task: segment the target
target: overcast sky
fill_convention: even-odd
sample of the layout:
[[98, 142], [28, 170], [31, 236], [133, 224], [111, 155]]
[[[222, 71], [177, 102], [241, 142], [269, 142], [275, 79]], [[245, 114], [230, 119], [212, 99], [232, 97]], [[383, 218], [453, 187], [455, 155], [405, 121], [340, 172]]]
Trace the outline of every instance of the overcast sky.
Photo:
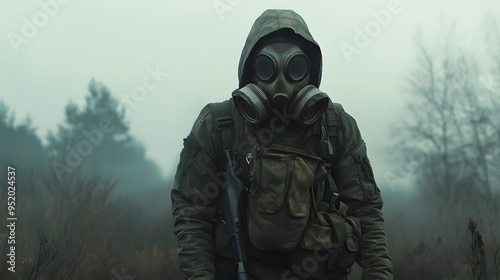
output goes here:
[[[483, 27], [485, 17], [500, 17], [500, 4], [499, 0], [469, 1], [396, 1], [392, 0], [350, 1], [310, 1], [250, 1], [246, 0], [188, 1], [131, 0], [127, 1], [65, 0], [19, 1], [9, 0], [4, 2], [0, 11], [0, 97], [16, 114], [18, 120], [31, 116], [41, 138], [63, 121], [64, 109], [70, 100], [82, 106], [89, 82], [93, 78], [105, 84], [116, 98], [123, 100], [133, 136], [145, 145], [148, 157], [157, 162], [166, 177], [175, 170], [182, 144], [201, 108], [207, 103], [227, 99], [238, 84], [237, 65], [244, 42], [254, 20], [267, 8], [292, 8], [305, 19], [313, 36], [322, 48], [324, 68], [321, 89], [329, 94], [332, 100], [340, 103], [357, 121], [367, 144], [379, 185], [384, 185], [384, 173], [391, 172], [384, 156], [389, 140], [390, 129], [404, 117], [404, 79], [415, 66], [414, 38], [418, 27], [429, 42], [435, 39], [444, 22], [456, 21], [460, 44], [473, 47], [484, 40]], [[365, 31], [368, 25], [372, 32], [366, 45], [355, 45], [356, 29]], [[145, 80], [148, 88], [141, 98], [134, 98], [132, 93], [143, 85]], [[391, 17], [381, 24], [376, 22], [376, 14], [386, 14], [380, 10], [389, 11]], [[357, 47], [357, 51], [349, 55], [341, 48], [347, 46]]]

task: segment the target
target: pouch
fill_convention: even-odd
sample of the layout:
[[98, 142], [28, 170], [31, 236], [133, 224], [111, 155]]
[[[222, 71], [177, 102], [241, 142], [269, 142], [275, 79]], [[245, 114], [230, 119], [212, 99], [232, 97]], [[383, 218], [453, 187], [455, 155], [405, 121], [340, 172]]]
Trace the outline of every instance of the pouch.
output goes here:
[[288, 147], [278, 146], [264, 148], [256, 153], [253, 158], [252, 178], [251, 187], [248, 198], [248, 222], [247, 227], [250, 240], [255, 247], [262, 250], [283, 253], [292, 252], [296, 247], [303, 234], [308, 222], [311, 206], [311, 189], [315, 180], [316, 169], [325, 163], [321, 158], [309, 155], [300, 150]]
[[304, 233], [303, 237], [298, 244], [297, 250], [291, 254], [289, 263], [290, 267], [299, 265], [303, 266], [308, 263], [313, 264], [315, 268], [308, 272], [312, 279], [323, 279], [324, 275], [336, 276], [340, 276], [353, 265], [360, 253], [360, 239], [361, 233], [358, 219], [350, 216], [346, 216], [347, 206], [340, 201], [338, 209], [331, 210], [327, 212], [320, 211], [314, 221], [308, 225]]

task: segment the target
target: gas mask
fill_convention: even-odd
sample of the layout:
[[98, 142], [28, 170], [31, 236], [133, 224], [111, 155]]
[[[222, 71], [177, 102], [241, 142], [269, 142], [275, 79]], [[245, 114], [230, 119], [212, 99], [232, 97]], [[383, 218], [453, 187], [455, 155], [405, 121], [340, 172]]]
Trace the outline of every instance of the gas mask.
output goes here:
[[323, 92], [310, 83], [310, 61], [307, 55], [295, 44], [284, 42], [276, 42], [264, 46], [255, 56], [252, 63], [251, 77], [252, 82], [240, 89], [234, 91], [232, 96], [238, 110], [247, 122], [257, 125], [268, 119], [274, 113], [278, 112], [301, 127], [310, 125], [320, 118], [328, 106], [329, 97]]

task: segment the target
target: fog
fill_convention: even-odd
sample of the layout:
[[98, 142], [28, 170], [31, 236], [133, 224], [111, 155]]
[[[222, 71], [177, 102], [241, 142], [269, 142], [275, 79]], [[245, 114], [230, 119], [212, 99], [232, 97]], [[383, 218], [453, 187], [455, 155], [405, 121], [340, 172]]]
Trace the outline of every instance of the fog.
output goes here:
[[[422, 196], [410, 153], [401, 153], [395, 148], [401, 135], [397, 128], [414, 117], [407, 109], [411, 102], [409, 81], [418, 65], [418, 42], [428, 46], [432, 54], [434, 44], [453, 32], [455, 46], [476, 55], [478, 64], [489, 62], [489, 49], [500, 49], [500, 39], [490, 40], [488, 30], [500, 17], [500, 2], [491, 0], [472, 1], [388, 0], [365, 3], [354, 1], [315, 1], [313, 5], [305, 1], [234, 1], [225, 0], [203, 1], [83, 1], [42, 0], [36, 1], [7, 1], [0, 11], [0, 100], [15, 114], [16, 124], [29, 117], [43, 146], [49, 145], [48, 134], [57, 132], [65, 118], [66, 106], [71, 102], [79, 108], [85, 107], [89, 84], [93, 80], [105, 86], [125, 111], [124, 119], [130, 129], [125, 134], [132, 137], [138, 152], [131, 152], [154, 179], [154, 187], [134, 186], [137, 181], [129, 181], [124, 194], [139, 197], [147, 190], [155, 193], [144, 196], [157, 198], [150, 206], [163, 213], [171, 208], [169, 194], [183, 142], [200, 111], [207, 103], [225, 100], [238, 85], [237, 69], [241, 51], [253, 21], [267, 8], [291, 8], [303, 17], [323, 53], [323, 74], [320, 88], [335, 102], [341, 103], [346, 111], [356, 119], [365, 141], [378, 185], [382, 191], [386, 205], [384, 211], [387, 220], [397, 219], [403, 206], [411, 209], [422, 206], [413, 199]], [[406, 216], [402, 224], [413, 230], [421, 228], [427, 217], [424, 212], [414, 211], [412, 216]], [[16, 164], [17, 154], [7, 153], [11, 146], [22, 145], [12, 141], [3, 143], [5, 154], [0, 155], [2, 164]], [[133, 174], [134, 164], [122, 168], [117, 164], [106, 174]], [[497, 74], [486, 72], [480, 75], [495, 85], [500, 85]], [[382, 12], [387, 12], [390, 16], [382, 19]]]
[[[20, 117], [31, 116], [42, 139], [61, 122], [65, 106], [70, 100], [82, 106], [87, 85], [92, 78], [104, 83], [117, 98], [131, 98], [133, 88], [141, 84], [150, 67], [168, 73], [146, 96], [127, 106], [132, 135], [145, 144], [148, 157], [158, 163], [165, 177], [175, 170], [182, 143], [199, 111], [206, 103], [227, 99], [237, 86], [237, 62], [246, 37], [253, 21], [265, 8], [293, 8], [305, 19], [313, 35], [322, 48], [324, 69], [321, 88], [356, 118], [368, 145], [377, 176], [381, 181], [388, 167], [384, 155], [391, 126], [404, 116], [403, 101], [404, 77], [411, 69], [415, 54], [414, 37], [419, 27], [427, 40], [433, 40], [440, 30], [442, 22], [456, 22], [461, 44], [471, 45], [483, 39], [478, 30], [487, 16], [494, 17], [500, 10], [496, 1], [400, 1], [400, 14], [393, 15], [388, 24], [357, 54], [353, 54], [349, 62], [340, 47], [342, 43], [354, 45], [355, 28], [363, 29], [373, 18], [371, 13], [386, 9], [389, 1], [372, 1], [368, 5], [327, 1], [312, 5], [297, 1], [278, 1], [270, 5], [266, 2], [232, 1], [197, 2], [175, 1], [130, 1], [126, 4], [116, 1], [67, 1], [67, 4], [58, 4], [53, 16], [49, 16], [46, 24], [37, 26], [31, 34], [26, 22], [39, 23], [40, 19], [33, 20], [33, 16], [44, 11], [39, 3], [11, 2], [2, 11], [1, 40], [0, 97]], [[24, 37], [23, 28], [31, 38], [16, 40], [16, 35]]]

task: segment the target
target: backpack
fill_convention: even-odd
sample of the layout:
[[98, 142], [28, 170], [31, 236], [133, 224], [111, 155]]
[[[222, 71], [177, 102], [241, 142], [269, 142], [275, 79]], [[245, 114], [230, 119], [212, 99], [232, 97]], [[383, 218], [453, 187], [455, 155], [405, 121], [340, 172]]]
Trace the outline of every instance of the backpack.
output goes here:
[[[324, 187], [310, 191], [311, 197], [303, 193], [290, 193], [297, 199], [304, 201], [310, 201], [310, 204], [300, 203], [289, 205], [291, 213], [282, 209], [282, 204], [276, 204], [276, 200], [272, 193], [261, 193], [258, 200], [249, 195], [247, 229], [252, 245], [259, 249], [283, 253], [290, 253], [290, 263], [299, 265], [313, 253], [314, 257], [319, 251], [323, 251], [330, 257], [317, 262], [325, 268], [317, 270], [318, 275], [333, 271], [348, 271], [360, 253], [361, 236], [359, 219], [347, 215], [347, 206], [338, 199], [338, 190], [334, 180], [331, 175], [331, 168], [338, 161], [339, 151], [342, 144], [340, 113], [343, 109], [341, 104], [330, 102], [320, 126], [327, 136], [324, 143], [318, 143], [321, 151], [320, 158], [324, 163], [323, 177], [325, 181]], [[221, 102], [209, 104], [212, 112], [215, 128], [221, 132], [222, 142], [222, 151], [232, 150], [234, 143], [234, 120], [233, 116], [232, 99]], [[299, 151], [287, 149], [286, 152], [299, 156], [304, 170], [315, 166], [314, 159]], [[286, 164], [279, 168], [274, 165], [265, 166], [265, 161], [256, 161], [259, 170], [265, 170], [286, 169]], [[277, 163], [282, 161], [280, 151], [269, 147], [265, 156], [270, 157], [277, 157]], [[262, 175], [267, 180], [284, 180], [275, 173], [269, 172]], [[287, 220], [287, 214], [299, 218]], [[277, 236], [272, 235], [281, 228]]]

